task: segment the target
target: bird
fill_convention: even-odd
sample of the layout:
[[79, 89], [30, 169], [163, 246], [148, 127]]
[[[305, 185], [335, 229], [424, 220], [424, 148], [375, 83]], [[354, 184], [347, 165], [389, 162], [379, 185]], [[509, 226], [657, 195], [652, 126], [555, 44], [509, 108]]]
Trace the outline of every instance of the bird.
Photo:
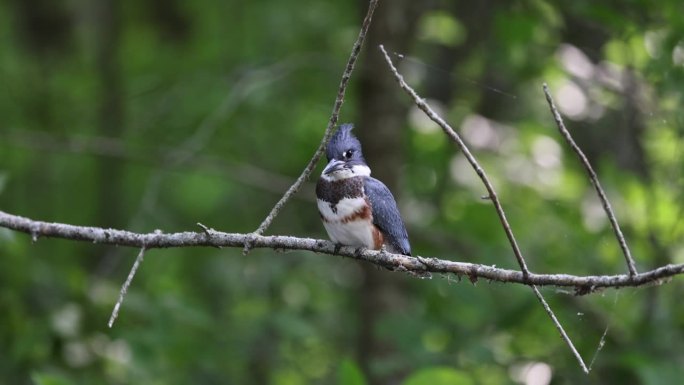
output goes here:
[[388, 187], [380, 181], [370, 176], [372, 171], [364, 159], [360, 141], [352, 134], [353, 124], [341, 124], [333, 135], [326, 148], [326, 156], [328, 163], [323, 170], [316, 185], [317, 207], [325, 229], [330, 239], [339, 246], [348, 246], [386, 251], [411, 256], [411, 248], [406, 229], [394, 197]]

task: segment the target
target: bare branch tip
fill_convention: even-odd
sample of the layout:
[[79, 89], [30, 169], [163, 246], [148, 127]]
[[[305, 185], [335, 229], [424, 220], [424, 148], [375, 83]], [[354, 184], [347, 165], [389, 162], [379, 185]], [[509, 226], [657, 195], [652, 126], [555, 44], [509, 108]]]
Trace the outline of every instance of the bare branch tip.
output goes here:
[[583, 371], [587, 374], [590, 372], [581, 356], [575, 347], [572, 341], [569, 336], [564, 329], [552, 309], [539, 290], [536, 285], [531, 285], [532, 290], [546, 312], [551, 319], [562, 339], [564, 341], [575, 357]]
[[121, 288], [120, 292], [119, 297], [114, 307], [108, 323], [109, 328], [112, 328], [113, 325], [118, 316], [119, 311], [122, 303], [129, 287], [139, 267], [143, 260], [146, 249], [145, 245], [143, 245], [124, 283]]
[[207, 235], [209, 235], [210, 229], [206, 226], [199, 222], [197, 222], [196, 225], [202, 229]]

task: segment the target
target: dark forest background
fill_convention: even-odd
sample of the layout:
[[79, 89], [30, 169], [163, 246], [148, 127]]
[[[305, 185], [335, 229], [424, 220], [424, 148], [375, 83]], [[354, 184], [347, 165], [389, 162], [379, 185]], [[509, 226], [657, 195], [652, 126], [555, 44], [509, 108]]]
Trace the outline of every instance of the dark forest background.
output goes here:
[[[244, 257], [239, 249], [177, 249], [148, 251], [112, 330], [105, 325], [137, 250], [59, 240], [37, 239], [0, 228], [0, 383], [47, 385], [80, 384], [484, 384], [674, 384], [684, 376], [684, 286], [681, 279], [656, 287], [605, 291], [582, 298], [552, 287], [542, 290], [585, 359], [594, 364], [590, 376], [584, 375], [528, 287], [435, 276], [428, 280], [382, 270], [347, 259], [309, 253], [256, 250]], [[684, 4], [680, 1], [441, 1], [381, 0], [340, 119], [355, 124], [374, 175], [388, 184], [398, 198], [415, 254], [518, 269], [490, 202], [479, 199], [485, 193], [474, 172], [437, 127], [425, 119], [394, 82], [376, 46], [384, 43], [408, 80], [461, 133], [492, 178], [532, 271], [590, 275], [626, 273], [626, 266], [606, 218], [583, 169], [558, 135], [540, 86], [547, 81], [572, 133], [597, 169], [641, 271], [684, 260], [683, 177]], [[328, 121], [340, 77], [367, 6], [364, 1], [230, 1], [0, 0], [0, 209], [34, 219], [139, 231], [195, 231], [197, 222], [227, 232], [252, 232], [312, 156]], [[311, 183], [280, 214], [268, 233], [326, 238], [315, 205]]]

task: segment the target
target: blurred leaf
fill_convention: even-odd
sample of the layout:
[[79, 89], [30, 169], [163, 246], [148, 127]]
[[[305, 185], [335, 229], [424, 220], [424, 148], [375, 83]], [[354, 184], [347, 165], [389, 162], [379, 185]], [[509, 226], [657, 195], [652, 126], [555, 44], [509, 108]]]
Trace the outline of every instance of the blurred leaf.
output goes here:
[[669, 364], [670, 363], [654, 362], [646, 358], [641, 364], [637, 366], [637, 370], [644, 385], [666, 385], [679, 383], [682, 379], [681, 369]]
[[0, 194], [2, 193], [4, 189], [8, 179], [8, 174], [5, 172], [0, 171]]
[[338, 385], [366, 385], [367, 382], [362, 372], [356, 363], [350, 359], [344, 359], [341, 363], [338, 370]]
[[458, 46], [466, 39], [466, 31], [460, 22], [449, 13], [442, 11], [427, 12], [420, 21], [420, 37], [424, 40], [441, 44], [448, 46]]
[[474, 382], [469, 375], [455, 369], [448, 367], [433, 367], [431, 368], [422, 369], [414, 373], [404, 381], [403, 385], [469, 385], [474, 384]]
[[74, 383], [62, 376], [53, 373], [47, 374], [49, 373], [41, 373], [35, 372], [31, 374], [31, 378], [34, 384], [35, 385], [70, 385]]

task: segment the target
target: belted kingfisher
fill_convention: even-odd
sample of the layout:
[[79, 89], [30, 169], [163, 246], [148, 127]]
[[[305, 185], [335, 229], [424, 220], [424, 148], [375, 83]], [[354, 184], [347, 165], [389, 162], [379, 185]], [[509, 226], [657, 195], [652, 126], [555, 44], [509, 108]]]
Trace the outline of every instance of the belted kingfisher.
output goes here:
[[380, 181], [370, 176], [371, 172], [363, 157], [359, 140], [351, 132], [353, 124], [343, 124], [333, 136], [326, 149], [326, 155], [329, 162], [322, 172], [316, 187], [318, 209], [325, 228], [332, 241], [343, 246], [364, 247], [378, 251], [384, 244], [388, 252], [411, 255], [411, 250], [406, 229], [401, 217], [395, 200], [389, 189]]

